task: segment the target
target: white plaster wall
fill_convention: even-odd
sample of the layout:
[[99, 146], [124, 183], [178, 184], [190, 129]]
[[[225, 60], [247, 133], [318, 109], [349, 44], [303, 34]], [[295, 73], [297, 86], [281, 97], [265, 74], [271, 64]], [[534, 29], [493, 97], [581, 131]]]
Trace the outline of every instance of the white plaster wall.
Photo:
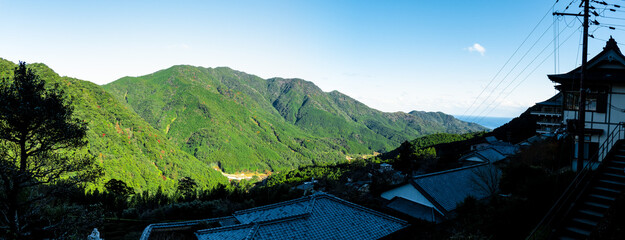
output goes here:
[[[625, 94], [613, 94], [611, 97], [610, 102], [611, 106], [608, 106], [608, 108], [611, 112], [610, 118], [610, 122], [614, 123], [625, 122], [625, 112], [618, 110], [621, 109], [625, 109]], [[619, 92], [625, 92], [625, 87], [619, 87]]]

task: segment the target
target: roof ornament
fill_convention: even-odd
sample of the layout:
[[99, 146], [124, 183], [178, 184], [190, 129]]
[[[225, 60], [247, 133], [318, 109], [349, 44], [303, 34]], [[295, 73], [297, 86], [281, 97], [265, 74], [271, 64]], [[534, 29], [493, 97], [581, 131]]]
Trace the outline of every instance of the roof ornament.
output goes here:
[[613, 38], [611, 35], [610, 38], [606, 43], [606, 47], [605, 45], [604, 50], [612, 49], [620, 53], [620, 50], [617, 43]]

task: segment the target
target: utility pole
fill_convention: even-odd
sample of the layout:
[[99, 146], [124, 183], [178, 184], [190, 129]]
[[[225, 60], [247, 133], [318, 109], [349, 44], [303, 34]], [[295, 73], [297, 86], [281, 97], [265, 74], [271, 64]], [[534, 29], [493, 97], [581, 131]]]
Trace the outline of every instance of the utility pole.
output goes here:
[[578, 132], [577, 171], [581, 171], [584, 165], [583, 160], [584, 160], [585, 130], [585, 120], [586, 94], [586, 90], [584, 86], [584, 81], [586, 77], [587, 59], [588, 46], [589, 10], [589, 0], [582, 0], [584, 5], [584, 10], [583, 14], [560, 13], [554, 12], [553, 15], [584, 16], [583, 27], [583, 35], [582, 58], [581, 72], [580, 76], [579, 89], [578, 125]]

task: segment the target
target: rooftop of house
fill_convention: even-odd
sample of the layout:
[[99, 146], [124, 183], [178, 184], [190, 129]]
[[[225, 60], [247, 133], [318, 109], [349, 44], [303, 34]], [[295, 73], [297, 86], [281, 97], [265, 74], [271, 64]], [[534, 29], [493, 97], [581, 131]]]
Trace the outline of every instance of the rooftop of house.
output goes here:
[[440, 212], [436, 210], [432, 207], [426, 206], [401, 197], [395, 197], [385, 206], [407, 215], [415, 218], [425, 220], [430, 222], [439, 223], [444, 220], [444, 216], [440, 214]]
[[[492, 150], [496, 151], [502, 155], [508, 156], [513, 155], [517, 153], [519, 149], [519, 147], [513, 144], [506, 142], [498, 140], [493, 136], [490, 136], [485, 138], [483, 143], [477, 144], [472, 147], [472, 149], [478, 150], [468, 154], [473, 154], [482, 150], [487, 149], [492, 149], [487, 151], [492, 151]], [[484, 153], [487, 154], [489, 153]]]
[[[616, 41], [611, 36], [605, 46], [602, 52], [601, 52], [587, 62], [586, 83], [590, 85], [602, 83], [625, 83], [625, 57], [621, 52]], [[581, 72], [581, 66], [580, 66], [567, 73], [548, 75], [548, 77], [551, 81], [559, 83], [565, 86], [568, 85], [575, 85], [579, 80]], [[561, 86], [557, 86], [556, 88], [561, 88]]]
[[418, 176], [412, 179], [413, 185], [419, 190], [436, 206], [447, 212], [455, 210], [458, 204], [464, 201], [467, 197], [471, 196], [477, 199], [482, 199], [488, 197], [490, 193], [487, 188], [489, 184], [497, 184], [489, 181], [498, 179], [501, 173], [496, 167], [491, 164], [479, 164], [471, 166]]
[[[485, 148], [475, 151], [472, 152], [461, 157], [460, 160], [473, 161], [477, 161], [477, 159], [481, 160], [483, 162], [488, 162], [492, 163], [500, 161], [506, 158], [506, 155], [502, 154], [502, 153], [495, 149], [495, 146], [490, 146], [492, 147]], [[502, 146], [501, 149], [504, 150], [509, 151], [513, 151], [511, 150], [507, 150], [507, 148]]]
[[[288, 201], [235, 212], [233, 216], [237, 221], [230, 224], [194, 231], [199, 240], [209, 239], [377, 239], [409, 226], [406, 221], [372, 210], [325, 193], [317, 193], [312, 195]], [[150, 231], [167, 228], [169, 226], [180, 225], [180, 223], [168, 223], [164, 224], [152, 224], [144, 231], [145, 239], [149, 239]], [[188, 221], [192, 223], [197, 221]]]
[[547, 100], [546, 100], [542, 102], [536, 103], [536, 105], [549, 106], [561, 106], [562, 104], [563, 98], [563, 94], [560, 92], [558, 92], [558, 93]]

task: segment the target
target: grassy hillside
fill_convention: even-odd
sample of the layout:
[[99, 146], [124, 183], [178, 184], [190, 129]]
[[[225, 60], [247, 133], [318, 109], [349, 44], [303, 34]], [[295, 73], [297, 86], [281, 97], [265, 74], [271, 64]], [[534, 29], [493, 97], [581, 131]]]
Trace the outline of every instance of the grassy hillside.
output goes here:
[[309, 164], [343, 161], [347, 154], [367, 154], [377, 151], [383, 152], [396, 148], [403, 141], [427, 134], [439, 132], [458, 133], [485, 130], [479, 126], [461, 122], [451, 116], [440, 113], [413, 112], [409, 113], [382, 113], [338, 92], [326, 93], [310, 82], [299, 79], [287, 79], [275, 78], [267, 80], [227, 68], [206, 68], [187, 66], [176, 66], [140, 77], [126, 77], [104, 86], [112, 95], [132, 109], [155, 128], [165, 133], [166, 138], [196, 158], [208, 164], [217, 164], [226, 172], [245, 170], [254, 171], [270, 170], [279, 171]]
[[[216, 171], [212, 169], [210, 165], [198, 160], [169, 141], [161, 131], [156, 129], [126, 106], [118, 101], [101, 87], [89, 82], [67, 77], [61, 77], [52, 70], [43, 64], [29, 64], [29, 68], [34, 70], [48, 85], [57, 84], [65, 91], [67, 97], [72, 99], [76, 117], [89, 123], [88, 138], [89, 144], [86, 150], [96, 157], [99, 163], [104, 167], [105, 175], [98, 184], [100, 185], [112, 178], [121, 179], [137, 190], [142, 190], [146, 189], [155, 190], [160, 186], [166, 189], [172, 189], [180, 178], [187, 176], [197, 180], [201, 187], [211, 187], [219, 183], [224, 183], [228, 180]], [[0, 78], [10, 77], [16, 64], [0, 58]]]
[[341, 147], [331, 139], [317, 138], [285, 122], [254, 88], [250, 87], [265, 80], [224, 68], [210, 69], [192, 68], [184, 66], [178, 66], [138, 78], [124, 78], [105, 86], [110, 92], [125, 102], [154, 127], [165, 132], [167, 138], [187, 152], [209, 164], [218, 164], [226, 173], [243, 170], [253, 171], [290, 169], [300, 165], [314, 164], [316, 160], [327, 162], [334, 162], [345, 159], [345, 149], [333, 149]]

